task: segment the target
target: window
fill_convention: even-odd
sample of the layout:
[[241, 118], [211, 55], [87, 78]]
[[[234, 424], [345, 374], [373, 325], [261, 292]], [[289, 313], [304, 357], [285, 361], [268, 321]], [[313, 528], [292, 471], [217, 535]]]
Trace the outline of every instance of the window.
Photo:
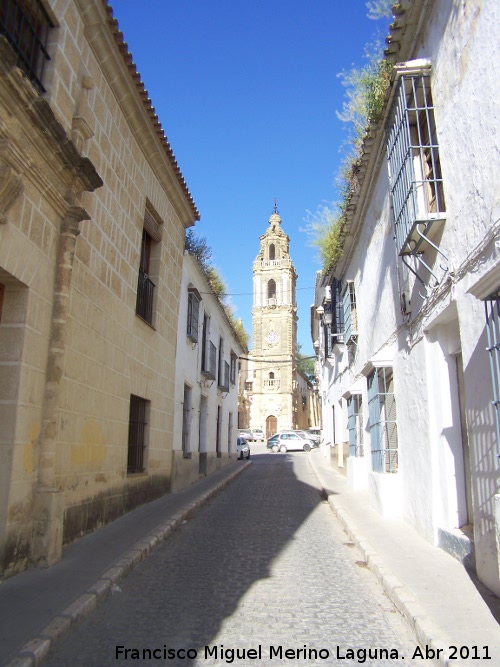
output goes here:
[[46, 92], [42, 83], [45, 64], [50, 59], [47, 48], [50, 29], [54, 27], [40, 0], [3, 0], [0, 6], [0, 34], [5, 36], [17, 55], [17, 64], [40, 92]]
[[190, 439], [191, 417], [191, 387], [185, 383], [184, 388], [183, 413], [182, 430], [182, 450], [184, 458], [191, 458], [190, 447]]
[[5, 285], [1, 283], [0, 284], [0, 321], [1, 323], [2, 316], [3, 306], [5, 290]]
[[136, 311], [137, 315], [150, 324], [152, 324], [153, 312], [153, 300], [155, 284], [149, 278], [152, 238], [144, 228], [142, 235], [140, 263], [136, 304]]
[[497, 442], [500, 449], [500, 344], [500, 288], [485, 298], [485, 309], [488, 344], [487, 350], [490, 357], [490, 364], [492, 380], [493, 394], [493, 399], [492, 403], [495, 409], [497, 432]]
[[187, 336], [194, 342], [198, 342], [199, 318], [199, 306], [201, 299], [200, 294], [193, 288], [188, 289], [188, 303], [187, 326]]
[[348, 422], [350, 456], [355, 457], [360, 457], [364, 456], [363, 439], [363, 421], [362, 398], [361, 394], [353, 394], [347, 400]]
[[218, 361], [218, 387], [224, 387], [224, 339], [220, 336], [219, 343], [219, 349], [218, 354], [219, 356]]
[[345, 325], [344, 327], [344, 312], [342, 296], [342, 282], [334, 277], [331, 287], [331, 305], [330, 307], [332, 315], [332, 323], [331, 327], [332, 343], [342, 343], [344, 340]]
[[272, 279], [268, 281], [268, 304], [271, 305], [276, 305], [276, 282]]
[[237, 362], [238, 358], [236, 354], [235, 353], [231, 351], [230, 358], [230, 381], [232, 385], [236, 384], [237, 374]]
[[429, 238], [433, 222], [444, 219], [445, 205], [434, 113], [429, 74], [421, 71], [417, 73], [404, 73], [400, 76], [395, 95], [387, 128], [387, 152], [391, 193], [395, 222], [397, 247], [400, 255], [417, 253], [424, 240]]
[[217, 352], [215, 345], [209, 340], [210, 324], [210, 318], [205, 312], [204, 316], [202, 332], [202, 348], [201, 371], [205, 376], [213, 380], [216, 378]]
[[149, 204], [145, 211], [144, 218], [144, 224], [142, 234], [140, 260], [136, 306], [136, 314], [153, 327], [153, 315], [154, 295], [155, 285], [153, 281], [159, 274], [159, 268], [161, 244], [161, 230], [162, 220], [151, 210]]
[[368, 378], [368, 404], [372, 462], [372, 468], [374, 472], [394, 473], [398, 472], [398, 446], [396, 416], [396, 409], [392, 368], [375, 368]]
[[269, 259], [270, 261], [274, 261], [275, 259], [275, 248], [274, 244], [270, 244], [269, 249]]
[[128, 449], [128, 458], [127, 473], [131, 474], [143, 472], [145, 468], [144, 463], [145, 459], [147, 420], [147, 416], [149, 409], [149, 401], [135, 395], [131, 395], [130, 399], [129, 422]]
[[343, 295], [343, 310], [344, 332], [344, 339], [346, 343], [351, 339], [357, 335], [357, 314], [355, 290], [353, 281], [347, 281], [345, 287]]
[[228, 452], [231, 453], [233, 437], [232, 433], [233, 429], [233, 413], [229, 411], [228, 420]]

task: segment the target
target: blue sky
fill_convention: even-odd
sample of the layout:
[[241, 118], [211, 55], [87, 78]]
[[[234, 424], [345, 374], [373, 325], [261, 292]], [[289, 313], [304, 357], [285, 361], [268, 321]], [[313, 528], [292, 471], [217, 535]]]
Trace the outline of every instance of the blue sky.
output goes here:
[[252, 265], [259, 250], [259, 236], [265, 232], [276, 199], [284, 231], [290, 236], [290, 254], [297, 271], [298, 339], [304, 354], [313, 354], [309, 330], [309, 310], [314, 296], [315, 273], [322, 266], [305, 230], [308, 220], [322, 205], [337, 200], [336, 179], [349, 129], [335, 114], [342, 109], [346, 90], [338, 73], [365, 64], [364, 46], [376, 36], [386, 37], [389, 20], [369, 20], [364, 0], [219, 0], [168, 1], [164, 0], [110, 0], [114, 12], [201, 217], [194, 231], [205, 238], [212, 249], [212, 261], [227, 285], [235, 311], [251, 335]]

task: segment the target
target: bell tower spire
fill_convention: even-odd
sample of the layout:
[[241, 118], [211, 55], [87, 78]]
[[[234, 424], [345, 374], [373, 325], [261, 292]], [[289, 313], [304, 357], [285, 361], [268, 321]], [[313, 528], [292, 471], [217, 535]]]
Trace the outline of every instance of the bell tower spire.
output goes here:
[[280, 429], [297, 428], [294, 412], [293, 393], [296, 385], [297, 329], [296, 285], [297, 275], [289, 253], [289, 238], [282, 228], [282, 223], [275, 198], [273, 208], [266, 231], [260, 238], [260, 250], [253, 264], [253, 304], [252, 315], [253, 337], [253, 349], [251, 355], [253, 371], [251, 427], [262, 428], [269, 435]]

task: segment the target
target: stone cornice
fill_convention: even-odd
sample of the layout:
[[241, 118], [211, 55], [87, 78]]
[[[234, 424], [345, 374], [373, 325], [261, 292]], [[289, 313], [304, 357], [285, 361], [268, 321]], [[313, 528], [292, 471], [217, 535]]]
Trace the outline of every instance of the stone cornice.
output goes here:
[[106, 0], [75, 0], [85, 25], [85, 35], [111, 88], [116, 99], [129, 123], [133, 133], [169, 197], [184, 226], [189, 227], [200, 217], [154, 108], [134, 63], [117, 22], [113, 17], [113, 10]]

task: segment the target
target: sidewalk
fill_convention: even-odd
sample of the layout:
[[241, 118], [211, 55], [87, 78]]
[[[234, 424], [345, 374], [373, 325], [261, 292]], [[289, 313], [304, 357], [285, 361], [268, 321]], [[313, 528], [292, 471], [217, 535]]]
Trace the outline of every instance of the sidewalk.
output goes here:
[[164, 496], [133, 511], [65, 548], [61, 561], [48, 569], [31, 569], [7, 580], [0, 584], [0, 665], [12, 667], [32, 667], [39, 664], [50, 648], [51, 643], [68, 630], [70, 626], [92, 611], [102, 597], [108, 595], [114, 586], [153, 549], [197, 509], [252, 463], [238, 461], [229, 465], [182, 491]]
[[[386, 593], [413, 628], [420, 644], [433, 650], [442, 649], [438, 660], [429, 660], [424, 664], [455, 667], [487, 665], [494, 667], [500, 666], [500, 627], [485, 601], [462, 564], [441, 549], [433, 546], [423, 539], [405, 521], [383, 519], [370, 505], [367, 494], [351, 490], [346, 478], [333, 469], [324, 458], [319, 449], [310, 453], [310, 462], [328, 498], [329, 503], [351, 539], [361, 550], [367, 564], [382, 584]], [[495, 612], [500, 612], [500, 600], [484, 591]], [[467, 647], [469, 652], [469, 661], [460, 658], [460, 647]], [[484, 646], [488, 647], [490, 659], [472, 659], [475, 645], [477, 657], [485, 658]], [[450, 646], [457, 646], [456, 659], [449, 659], [453, 654]], [[463, 648], [463, 658], [468, 651]]]

